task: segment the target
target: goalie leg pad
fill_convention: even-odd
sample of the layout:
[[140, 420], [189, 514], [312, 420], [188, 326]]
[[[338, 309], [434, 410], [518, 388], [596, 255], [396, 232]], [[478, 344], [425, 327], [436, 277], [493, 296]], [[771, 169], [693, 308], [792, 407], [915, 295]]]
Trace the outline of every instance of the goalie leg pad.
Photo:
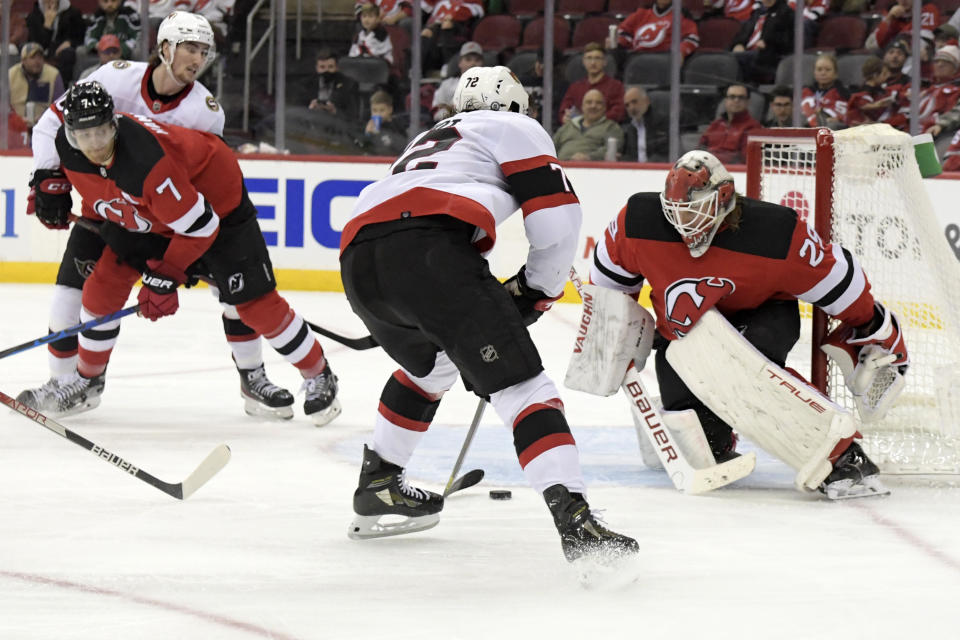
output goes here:
[[[714, 466], [716, 462], [699, 420], [695, 411], [691, 409], [680, 411], [666, 411], [659, 409], [663, 425], [693, 468], [704, 469]], [[646, 425], [642, 422], [643, 418], [639, 411], [630, 411], [637, 432], [639, 447], [643, 464], [651, 469], [660, 470], [664, 468], [655, 450], [644, 432]]]
[[566, 387], [596, 395], [609, 396], [619, 391], [626, 370], [632, 360], [638, 371], [642, 369], [651, 350], [655, 331], [655, 321], [652, 315], [632, 298], [616, 290], [585, 284], [582, 288], [583, 310], [575, 343], [564, 382]]
[[797, 471], [795, 484], [798, 489], [815, 490], [833, 469], [829, 457], [841, 440], [852, 437], [857, 431], [854, 416], [816, 390], [766, 358], [714, 309], [706, 313], [686, 336], [672, 344], [666, 353], [669, 363], [701, 401], [723, 420]]

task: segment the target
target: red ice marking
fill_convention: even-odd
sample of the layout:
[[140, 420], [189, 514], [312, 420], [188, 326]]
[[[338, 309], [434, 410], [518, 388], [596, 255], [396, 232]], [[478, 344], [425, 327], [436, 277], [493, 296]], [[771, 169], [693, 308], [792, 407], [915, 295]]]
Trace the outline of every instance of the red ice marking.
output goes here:
[[931, 558], [955, 570], [960, 572], [960, 561], [943, 552], [938, 548], [898, 523], [887, 518], [868, 505], [856, 500], [843, 501], [848, 505], [865, 513], [877, 524], [891, 531], [898, 537]]
[[31, 583], [57, 587], [84, 593], [114, 597], [166, 611], [190, 615], [203, 621], [271, 638], [286, 640], [299, 640], [296, 636], [288, 635], [278, 631], [265, 628], [258, 625], [237, 620], [224, 616], [176, 604], [123, 592], [84, 584], [60, 579], [55, 579], [33, 574], [0, 570], [0, 576], [16, 579]]

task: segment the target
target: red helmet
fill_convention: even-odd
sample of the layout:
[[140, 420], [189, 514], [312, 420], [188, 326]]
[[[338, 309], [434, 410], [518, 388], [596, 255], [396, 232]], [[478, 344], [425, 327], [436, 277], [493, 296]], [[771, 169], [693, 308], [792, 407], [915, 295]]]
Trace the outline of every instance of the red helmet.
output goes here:
[[724, 217], [733, 209], [735, 202], [735, 190], [732, 176], [717, 158], [708, 152], [696, 150], [684, 154], [668, 173], [661, 199], [662, 208], [667, 219], [678, 231], [693, 256], [698, 257], [707, 250]]

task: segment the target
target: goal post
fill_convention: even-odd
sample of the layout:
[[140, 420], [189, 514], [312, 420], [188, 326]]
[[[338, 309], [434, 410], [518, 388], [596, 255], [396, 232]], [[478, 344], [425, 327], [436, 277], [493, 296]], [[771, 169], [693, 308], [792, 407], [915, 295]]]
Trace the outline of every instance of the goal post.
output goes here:
[[[957, 300], [960, 263], [950, 250], [919, 173], [910, 136], [885, 125], [869, 125], [835, 132], [828, 129], [770, 129], [751, 133], [747, 149], [747, 196], [792, 207], [823, 238], [840, 244], [856, 256], [871, 283], [873, 294], [900, 317], [911, 360], [904, 392], [883, 421], [863, 424], [864, 446], [885, 473], [960, 473], [960, 304]], [[832, 322], [820, 310], [805, 308], [803, 345], [796, 346], [789, 362], [837, 402], [855, 412], [855, 406], [838, 369], [818, 349]]]

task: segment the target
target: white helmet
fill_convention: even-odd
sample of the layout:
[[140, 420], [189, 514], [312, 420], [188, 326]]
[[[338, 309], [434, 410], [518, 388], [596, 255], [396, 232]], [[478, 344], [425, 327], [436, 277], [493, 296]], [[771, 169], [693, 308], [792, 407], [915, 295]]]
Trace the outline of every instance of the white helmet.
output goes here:
[[667, 219], [679, 232], [693, 257], [699, 257], [705, 253], [725, 217], [736, 205], [735, 190], [732, 176], [714, 155], [706, 151], [694, 150], [682, 155], [669, 172], [665, 182], [665, 188], [660, 197], [663, 210]]
[[458, 112], [462, 112], [478, 110], [511, 111], [526, 115], [528, 111], [529, 97], [515, 74], [505, 66], [477, 67], [468, 69], [461, 76], [453, 98], [454, 109]]
[[[181, 11], [173, 11], [160, 23], [157, 34], [157, 44], [161, 61], [168, 66], [172, 63], [173, 52], [181, 42], [196, 42], [207, 45], [209, 48], [205, 64], [200, 71], [201, 75], [214, 60], [216, 53], [214, 33], [209, 21], [203, 15]], [[164, 58], [162, 46], [164, 42], [169, 42], [171, 46], [170, 61]]]

